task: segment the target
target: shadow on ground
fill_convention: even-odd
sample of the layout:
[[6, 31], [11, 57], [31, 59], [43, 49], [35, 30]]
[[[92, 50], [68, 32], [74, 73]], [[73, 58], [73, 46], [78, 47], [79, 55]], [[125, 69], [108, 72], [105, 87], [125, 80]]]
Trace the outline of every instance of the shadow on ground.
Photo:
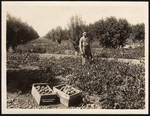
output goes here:
[[35, 83], [46, 83], [51, 84], [55, 82], [54, 79], [54, 75], [50, 72], [43, 70], [37, 69], [39, 70], [28, 70], [23, 69], [19, 70], [7, 70], [7, 91], [10, 92], [16, 92], [21, 91], [22, 93], [26, 93], [30, 92], [32, 88], [32, 84]]

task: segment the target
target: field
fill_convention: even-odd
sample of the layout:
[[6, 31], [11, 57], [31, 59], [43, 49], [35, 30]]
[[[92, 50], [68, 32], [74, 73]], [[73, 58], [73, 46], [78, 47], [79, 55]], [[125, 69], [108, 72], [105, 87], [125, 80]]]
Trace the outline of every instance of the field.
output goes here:
[[[66, 41], [61, 43], [60, 45], [54, 42], [44, 39], [37, 39], [25, 45], [21, 45], [17, 47], [15, 53], [7, 53], [7, 108], [24, 108], [28, 109], [35, 108], [68, 108], [60, 104], [44, 106], [38, 106], [34, 100], [31, 94], [31, 88], [33, 83], [37, 83], [46, 82], [52, 87], [55, 85], [63, 83], [72, 85], [76, 88], [80, 89], [83, 93], [83, 102], [79, 106], [75, 107], [68, 107], [71, 108], [78, 108], [83, 109], [87, 108], [108, 109], [145, 109], [145, 78], [144, 47], [142, 46], [132, 48], [106, 49], [99, 46], [97, 41], [92, 44], [92, 51], [94, 58], [94, 60], [92, 64], [81, 65], [81, 59], [80, 55], [76, 55], [70, 43]], [[134, 59], [138, 61], [137, 63], [133, 63]], [[127, 61], [128, 62], [122, 62]]]

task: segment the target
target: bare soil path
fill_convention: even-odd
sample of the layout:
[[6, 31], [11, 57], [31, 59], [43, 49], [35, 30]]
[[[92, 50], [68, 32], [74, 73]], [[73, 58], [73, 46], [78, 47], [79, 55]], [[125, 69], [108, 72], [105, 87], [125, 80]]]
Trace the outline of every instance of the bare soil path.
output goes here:
[[[113, 60], [120, 62], [128, 63], [135, 64], [142, 64], [140, 63], [144, 62], [144, 58], [139, 59], [141, 60], [135, 59], [131, 59], [117, 58], [104, 58], [100, 57], [100, 59], [108, 60], [112, 60], [115, 61]], [[76, 56], [78, 55], [72, 55], [58, 54], [39, 54], [39, 57], [42, 58], [52, 58], [53, 57], [57, 59], [70, 57], [73, 58], [81, 58], [81, 56], [80, 55]]]

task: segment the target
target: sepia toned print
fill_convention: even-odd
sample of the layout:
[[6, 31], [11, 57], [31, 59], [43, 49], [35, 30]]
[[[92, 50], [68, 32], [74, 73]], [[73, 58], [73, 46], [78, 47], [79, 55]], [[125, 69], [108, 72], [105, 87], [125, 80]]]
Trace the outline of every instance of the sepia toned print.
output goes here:
[[148, 2], [69, 2], [2, 2], [2, 15], [3, 19], [2, 30], [2, 49], [2, 70], [2, 102], [2, 110], [4, 114], [20, 114], [41, 114], [119, 114], [144, 114], [148, 113], [148, 58]]

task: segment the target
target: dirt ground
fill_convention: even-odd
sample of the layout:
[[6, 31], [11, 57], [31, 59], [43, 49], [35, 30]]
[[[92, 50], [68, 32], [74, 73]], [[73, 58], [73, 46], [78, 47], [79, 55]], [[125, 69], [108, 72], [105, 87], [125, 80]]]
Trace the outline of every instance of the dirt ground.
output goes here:
[[37, 104], [31, 93], [25, 94], [20, 93], [22, 92], [14, 93], [9, 93], [8, 91], [7, 96], [7, 108], [10, 109], [93, 109], [91, 108], [101, 109], [101, 106], [95, 103], [83, 105], [82, 102], [79, 106], [75, 107], [67, 107], [64, 105], [60, 103], [42, 106], [42, 105], [40, 106]]

